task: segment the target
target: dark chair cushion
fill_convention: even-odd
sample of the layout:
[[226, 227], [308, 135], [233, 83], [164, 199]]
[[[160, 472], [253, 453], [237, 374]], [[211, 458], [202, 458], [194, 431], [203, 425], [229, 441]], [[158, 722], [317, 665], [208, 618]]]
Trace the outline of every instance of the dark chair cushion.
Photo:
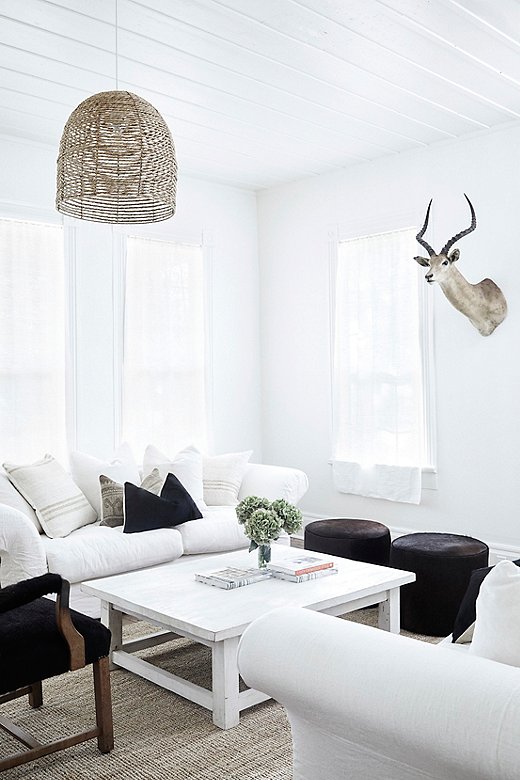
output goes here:
[[[40, 598], [32, 602], [0, 615], [0, 693], [9, 692], [47, 678], [61, 674], [69, 670], [69, 652], [67, 644], [58, 631], [55, 617], [56, 603], [46, 598]], [[85, 644], [86, 664], [90, 664], [109, 654], [111, 634], [109, 630], [99, 622], [74, 610], [69, 610], [75, 627], [84, 636]]]
[[[456, 615], [453, 631], [453, 643], [476, 621], [476, 601], [483, 581], [487, 575], [494, 567], [493, 566], [478, 569], [472, 572], [469, 584], [461, 603], [457, 616]], [[520, 566], [520, 559], [514, 561], [515, 565]]]

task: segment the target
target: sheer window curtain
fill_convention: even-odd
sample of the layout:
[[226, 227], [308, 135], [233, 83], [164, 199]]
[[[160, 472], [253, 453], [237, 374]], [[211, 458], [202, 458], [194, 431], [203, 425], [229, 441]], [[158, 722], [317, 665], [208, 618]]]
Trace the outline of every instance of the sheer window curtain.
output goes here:
[[416, 230], [406, 229], [347, 241], [339, 242], [335, 294], [334, 359], [334, 442], [333, 471], [335, 486], [342, 492], [414, 503], [420, 503], [421, 487], [421, 467], [424, 463], [423, 387], [418, 282], [413, 262]]
[[66, 415], [66, 393], [65, 280], [63, 227], [12, 220], [0, 220], [0, 437], [3, 457], [7, 460], [23, 463], [39, 459], [48, 451], [66, 466], [67, 460]]
[[152, 443], [169, 455], [190, 444], [205, 449], [206, 439], [205, 343], [204, 300], [203, 246], [182, 244], [139, 237], [128, 237], [126, 254], [122, 388], [122, 438], [130, 443], [139, 458], [147, 445]]

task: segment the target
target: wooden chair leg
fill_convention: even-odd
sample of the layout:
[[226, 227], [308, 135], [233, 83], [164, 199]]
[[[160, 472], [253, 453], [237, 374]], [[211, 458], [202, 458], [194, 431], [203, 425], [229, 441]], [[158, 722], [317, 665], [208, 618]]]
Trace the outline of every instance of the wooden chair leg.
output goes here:
[[97, 740], [99, 750], [103, 753], [109, 753], [113, 748], [114, 744], [111, 694], [109, 660], [106, 656], [93, 663], [93, 670], [95, 701], [96, 715], [96, 723], [100, 730]]
[[43, 702], [42, 687], [42, 683], [43, 682], [39, 681], [30, 686], [29, 699], [29, 705], [34, 708], [41, 707]]

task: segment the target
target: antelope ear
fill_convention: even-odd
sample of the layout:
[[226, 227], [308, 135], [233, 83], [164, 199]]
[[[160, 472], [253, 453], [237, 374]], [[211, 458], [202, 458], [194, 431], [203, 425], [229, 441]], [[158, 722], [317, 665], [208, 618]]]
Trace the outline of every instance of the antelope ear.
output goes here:
[[429, 260], [425, 258], [420, 256], [416, 256], [415, 258], [414, 256], [415, 261], [420, 265], [424, 267], [428, 267], [431, 265], [430, 264]]
[[459, 259], [460, 253], [459, 249], [454, 249], [452, 253], [450, 254], [448, 260], [449, 258], [450, 263], [456, 262]]

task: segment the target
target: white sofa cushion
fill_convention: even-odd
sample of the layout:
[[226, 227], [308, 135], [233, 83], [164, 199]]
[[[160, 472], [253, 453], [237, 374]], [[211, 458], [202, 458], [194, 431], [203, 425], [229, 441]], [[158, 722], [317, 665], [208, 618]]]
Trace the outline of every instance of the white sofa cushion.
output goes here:
[[205, 508], [202, 477], [202, 455], [194, 446], [189, 446], [180, 451], [173, 459], [169, 457], [152, 445], [148, 445], [145, 450], [143, 462], [143, 477], [148, 476], [154, 468], [158, 468], [160, 475], [164, 480], [169, 473], [174, 474], [193, 499], [201, 511]]
[[202, 511], [204, 517], [181, 524], [176, 527], [182, 537], [184, 554], [212, 553], [241, 549], [249, 546], [249, 539], [244, 535], [243, 526], [238, 523], [235, 507], [208, 507]]
[[123, 442], [114, 452], [110, 460], [103, 460], [79, 451], [75, 451], [70, 454], [70, 464], [72, 476], [75, 482], [80, 488], [96, 511], [98, 517], [101, 517], [101, 499], [99, 477], [103, 475], [119, 483], [129, 482], [139, 485], [140, 481], [139, 469], [129, 445]]
[[511, 561], [505, 559], [494, 566], [482, 583], [476, 603], [476, 621], [474, 625], [473, 638], [468, 653], [513, 666], [520, 666], [520, 568]]
[[131, 534], [123, 534], [120, 528], [101, 527], [96, 524], [78, 530], [65, 539], [43, 539], [49, 571], [58, 573], [71, 582], [75, 582], [122, 573], [160, 564], [177, 559], [183, 552], [182, 537], [176, 529], [161, 529]]
[[19, 465], [8, 463], [2, 464], [10, 480], [34, 509], [44, 531], [51, 538], [64, 537], [80, 527], [94, 522], [97, 518], [95, 511], [83, 493], [59, 463], [51, 455], [46, 454], [43, 459], [27, 465]]
[[203, 461], [203, 474], [204, 500], [208, 506], [233, 506], [238, 504], [238, 497], [243, 478], [246, 472], [248, 462], [252, 454], [251, 450], [243, 452], [223, 454], [214, 456], [204, 456]]
[[0, 470], [0, 503], [12, 508], [20, 511], [28, 517], [36, 528], [39, 533], [44, 533], [35, 511], [32, 507], [14, 486], [10, 481], [6, 473]]

